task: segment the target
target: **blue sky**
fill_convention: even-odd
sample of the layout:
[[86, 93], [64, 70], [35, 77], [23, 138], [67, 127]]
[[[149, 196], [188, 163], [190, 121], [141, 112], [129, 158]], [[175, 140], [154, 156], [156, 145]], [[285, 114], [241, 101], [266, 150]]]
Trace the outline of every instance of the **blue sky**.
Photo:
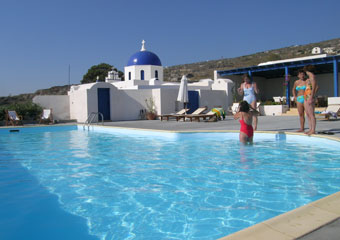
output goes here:
[[322, 41], [340, 37], [339, 25], [340, 21], [340, 0], [288, 0], [284, 1], [276, 0], [167, 0], [129, 0], [56, 0], [12, 0], [1, 2], [0, 15], [0, 96], [6, 96], [33, 92], [39, 89], [68, 84], [68, 67], [71, 66], [71, 83], [78, 84], [89, 68], [103, 62], [113, 65], [122, 71], [130, 56], [140, 50], [142, 39], [146, 40], [146, 49], [156, 53], [161, 59], [163, 66], [167, 66], [241, 56], [267, 50]]

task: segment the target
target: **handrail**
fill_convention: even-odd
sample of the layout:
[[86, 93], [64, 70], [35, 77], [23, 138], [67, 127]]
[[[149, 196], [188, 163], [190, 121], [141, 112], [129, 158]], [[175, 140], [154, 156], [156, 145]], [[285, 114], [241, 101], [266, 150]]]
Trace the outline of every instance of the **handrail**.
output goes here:
[[98, 112], [91, 112], [88, 117], [86, 121], [85, 121], [83, 126], [83, 130], [85, 130], [85, 126], [89, 127], [88, 128], [88, 132], [89, 130], [89, 128], [96, 116], [97, 116], [97, 124], [99, 121], [98, 122], [99, 118], [99, 114], [101, 117], [102, 125], [104, 125], [104, 118], [102, 113]]

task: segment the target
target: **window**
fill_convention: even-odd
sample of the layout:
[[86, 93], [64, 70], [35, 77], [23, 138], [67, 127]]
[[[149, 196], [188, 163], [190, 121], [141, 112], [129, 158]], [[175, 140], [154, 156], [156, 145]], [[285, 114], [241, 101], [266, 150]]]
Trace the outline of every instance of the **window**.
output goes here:
[[129, 72], [128, 79], [129, 80], [131, 80], [131, 72]]
[[159, 71], [155, 70], [155, 78], [158, 78], [158, 72]]
[[141, 70], [140, 74], [141, 72], [141, 80], [144, 80], [144, 70]]

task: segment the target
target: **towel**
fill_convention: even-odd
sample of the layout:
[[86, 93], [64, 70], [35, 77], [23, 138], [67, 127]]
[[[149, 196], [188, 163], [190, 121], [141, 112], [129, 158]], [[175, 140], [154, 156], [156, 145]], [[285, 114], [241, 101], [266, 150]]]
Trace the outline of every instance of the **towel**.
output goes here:
[[225, 112], [223, 108], [213, 108], [211, 111], [215, 113], [218, 119], [225, 119]]
[[336, 113], [332, 111], [324, 111], [320, 113], [323, 114], [328, 114], [333, 117], [337, 119], [337, 113]]

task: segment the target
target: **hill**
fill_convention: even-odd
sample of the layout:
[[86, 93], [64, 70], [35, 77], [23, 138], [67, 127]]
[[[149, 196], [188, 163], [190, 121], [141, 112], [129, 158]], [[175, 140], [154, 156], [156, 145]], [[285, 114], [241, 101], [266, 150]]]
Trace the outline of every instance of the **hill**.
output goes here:
[[166, 79], [173, 82], [180, 81], [182, 75], [189, 75], [189, 81], [197, 81], [201, 79], [209, 78], [213, 79], [213, 74], [214, 70], [225, 70], [258, 65], [259, 63], [263, 62], [279, 60], [292, 58], [308, 56], [312, 55], [312, 49], [315, 47], [319, 47], [325, 51], [328, 51], [328, 55], [333, 55], [340, 54], [340, 38], [304, 45], [299, 45], [293, 46], [272, 50], [266, 51], [244, 56], [232, 58], [228, 58], [195, 63], [189, 64], [179, 65], [168, 67], [164, 69], [164, 79]]
[[[178, 65], [164, 68], [164, 80], [172, 82], [177, 82], [181, 80], [182, 75], [187, 75], [190, 82], [199, 81], [197, 80], [209, 78], [213, 79], [213, 74], [214, 70], [225, 70], [257, 65], [262, 62], [272, 61], [291, 58], [308, 56], [312, 55], [312, 49], [315, 47], [320, 47], [324, 52], [328, 52], [329, 55], [333, 55], [340, 54], [340, 38], [329, 40], [316, 43], [312, 43], [304, 45], [297, 45], [278, 49], [255, 53], [250, 55], [232, 58], [228, 58], [188, 64]], [[4, 97], [0, 97], [0, 106], [29, 101], [36, 95], [66, 95], [69, 88], [69, 86], [57, 86], [46, 89], [37, 90], [35, 93], [26, 94], [22, 94], [14, 96]]]

